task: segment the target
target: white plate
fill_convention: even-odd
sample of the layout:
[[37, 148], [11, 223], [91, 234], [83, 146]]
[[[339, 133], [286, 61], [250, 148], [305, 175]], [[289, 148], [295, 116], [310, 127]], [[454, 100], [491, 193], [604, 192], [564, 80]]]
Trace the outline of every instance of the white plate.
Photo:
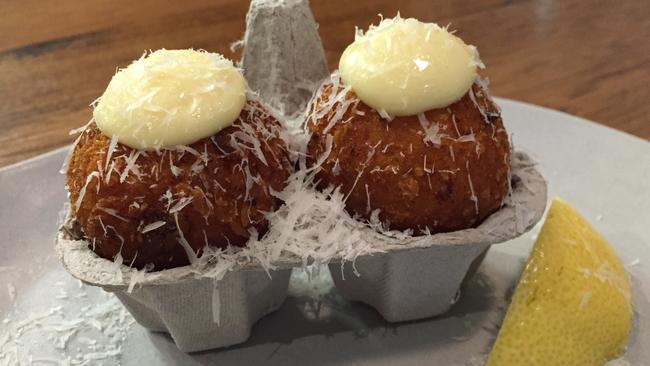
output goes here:
[[[465, 287], [461, 299], [447, 315], [422, 321], [396, 324], [387, 323], [370, 307], [345, 302], [331, 287], [326, 276], [306, 287], [303, 276], [294, 276], [290, 296], [280, 309], [257, 323], [248, 342], [231, 348], [189, 355], [179, 352], [167, 336], [147, 332], [136, 324], [128, 326], [130, 319], [110, 296], [90, 287], [81, 287], [63, 270], [54, 254], [53, 243], [57, 213], [65, 199], [63, 178], [58, 172], [66, 149], [61, 149], [28, 161], [0, 170], [0, 235], [4, 240], [0, 247], [0, 319], [8, 319], [0, 324], [0, 363], [9, 364], [7, 354], [15, 354], [38, 365], [94, 364], [113, 365], [121, 361], [121, 365], [161, 365], [254, 364], [405, 365], [426, 364], [457, 365], [478, 364], [488, 350], [507, 305], [506, 298], [517, 278], [538, 229], [516, 240], [493, 247], [477, 274]], [[500, 98], [505, 123], [518, 148], [528, 152], [540, 162], [542, 171], [549, 182], [549, 194], [563, 197], [575, 206], [615, 247], [632, 276], [635, 306], [635, 326], [625, 358], [634, 365], [648, 364], [650, 360], [650, 322], [646, 315], [650, 313], [650, 192], [650, 142], [562, 113]], [[107, 356], [103, 351], [121, 347], [121, 356]], [[65, 334], [72, 334], [65, 343]]]

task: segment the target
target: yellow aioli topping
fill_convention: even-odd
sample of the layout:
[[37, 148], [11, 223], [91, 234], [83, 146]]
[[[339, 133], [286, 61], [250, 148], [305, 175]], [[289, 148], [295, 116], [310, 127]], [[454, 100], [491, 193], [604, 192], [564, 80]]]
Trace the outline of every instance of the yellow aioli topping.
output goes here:
[[148, 150], [177, 145], [187, 145], [214, 134], [233, 123], [238, 117], [246, 102], [246, 82], [240, 71], [228, 60], [219, 54], [193, 50], [168, 50], [162, 49], [143, 56], [115, 74], [94, 110], [94, 120], [101, 131], [108, 137], [116, 136], [118, 141], [133, 148]]
[[466, 45], [463, 41], [435, 23], [425, 23], [413, 18], [403, 19], [398, 16], [391, 19], [384, 19], [376, 26], [371, 25], [366, 33], [357, 30], [355, 41], [345, 49], [339, 63], [339, 71], [344, 83], [350, 87], [363, 102], [377, 110], [396, 116], [415, 115], [431, 109], [442, 108], [459, 100], [468, 92], [476, 77], [478, 67], [483, 67], [475, 47]]

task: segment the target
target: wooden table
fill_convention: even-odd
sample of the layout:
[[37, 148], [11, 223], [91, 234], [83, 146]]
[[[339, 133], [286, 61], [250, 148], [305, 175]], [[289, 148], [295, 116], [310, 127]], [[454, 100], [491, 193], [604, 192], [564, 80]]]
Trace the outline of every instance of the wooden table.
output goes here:
[[[392, 0], [311, 0], [331, 69], [336, 68], [340, 53], [353, 39], [355, 25], [365, 28], [378, 20], [377, 13], [392, 16], [399, 10], [403, 16], [451, 25], [466, 42], [477, 45], [487, 68], [483, 73], [491, 79], [492, 94], [553, 108], [593, 120], [650, 140], [650, 1], [640, 0], [587, 2], [580, 0], [523, 0], [519, 1], [489, 0], [456, 1]], [[123, 67], [148, 49], [201, 48], [220, 52], [233, 59], [240, 56], [229, 51], [229, 44], [242, 37], [248, 2], [239, 0], [127, 1], [108, 0], [78, 1], [3, 0], [0, 4], [0, 154], [0, 167], [64, 145], [71, 141], [68, 131], [87, 122], [91, 116], [89, 104], [100, 95], [118, 66]]]

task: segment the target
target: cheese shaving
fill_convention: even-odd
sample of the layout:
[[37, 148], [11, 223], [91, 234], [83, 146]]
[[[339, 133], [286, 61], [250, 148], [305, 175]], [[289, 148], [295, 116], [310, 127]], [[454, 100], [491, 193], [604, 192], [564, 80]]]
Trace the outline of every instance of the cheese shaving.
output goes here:
[[151, 231], [153, 231], [165, 225], [167, 223], [164, 221], [158, 221], [148, 224], [141, 229], [140, 232], [143, 234], [145, 234]]
[[108, 169], [109, 163], [117, 145], [118, 141], [117, 135], [113, 135], [111, 138], [107, 152], [105, 165], [104, 169], [104, 173]]
[[440, 127], [438, 123], [432, 122], [429, 121], [424, 113], [418, 113], [417, 117], [420, 124], [425, 133], [424, 142], [426, 143], [424, 144], [431, 143], [435, 146], [441, 146], [441, 137], [446, 136], [440, 133]]
[[191, 247], [185, 238], [184, 234], [179, 224], [178, 220], [178, 216], [177, 211], [173, 213], [178, 235], [177, 240], [182, 247], [185, 251], [191, 264], [197, 263], [197, 255]]
[[130, 154], [126, 159], [126, 165], [125, 169], [120, 176], [120, 183], [125, 182], [130, 172], [133, 171], [134, 174], [139, 177], [140, 173], [138, 168], [136, 164], [137, 159], [142, 152], [138, 150], [131, 150]]
[[120, 216], [115, 209], [106, 208], [102, 207], [96, 207], [97, 210], [104, 212], [124, 222], [129, 222], [129, 220], [124, 217]]
[[[90, 174], [86, 177], [86, 181], [84, 185], [80, 191], [79, 190], [79, 195], [76, 201], [75, 202], [75, 209], [78, 210], [81, 206], [81, 202], [82, 202], [86, 192], [88, 186], [92, 180], [93, 178], [97, 178], [99, 180], [100, 175], [98, 174], [100, 173], [95, 171]], [[97, 187], [99, 190], [99, 183]]]
[[131, 273], [129, 283], [127, 290], [127, 293], [132, 293], [135, 288], [136, 285], [141, 282], [144, 278], [146, 273], [150, 271], [153, 267], [154, 266], [147, 266], [141, 270], [139, 270], [135, 268], [131, 268]]
[[168, 209], [169, 214], [174, 214], [181, 211], [182, 209], [192, 202], [193, 198], [191, 197], [183, 197], [178, 200], [174, 206]]
[[72, 145], [66, 156], [62, 165], [59, 171], [60, 174], [66, 174], [69, 164], [71, 158], [73, 154], [74, 148], [78, 143], [81, 139], [81, 138], [87, 127], [91, 125], [95, 121], [92, 119], [84, 125], [76, 129], [71, 130], [69, 133], [71, 135], [75, 134], [80, 133], [75, 140]]
[[479, 212], [478, 205], [478, 197], [476, 196], [472, 180], [471, 181], [471, 176], [469, 166], [469, 161], [466, 161], [466, 165], [468, 182], [471, 194], [470, 198], [473, 202], [475, 207], [475, 212], [478, 217]]

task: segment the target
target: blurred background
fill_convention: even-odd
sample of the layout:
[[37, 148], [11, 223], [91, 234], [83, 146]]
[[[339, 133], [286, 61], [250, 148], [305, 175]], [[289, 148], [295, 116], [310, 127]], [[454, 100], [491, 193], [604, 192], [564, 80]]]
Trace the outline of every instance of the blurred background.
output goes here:
[[[466, 1], [380, 0], [376, 1], [312, 0], [311, 4], [331, 70], [336, 69], [341, 52], [353, 40], [355, 25], [364, 28], [379, 21], [378, 13], [390, 18], [400, 11], [402, 16], [450, 25], [466, 43], [476, 45], [487, 68], [481, 73], [491, 79], [491, 94], [548, 107], [586, 118], [650, 140], [649, 70], [650, 55], [650, 1], [640, 0], [617, 1], [547, 0], [476, 0]], [[117, 67], [124, 67], [148, 49], [203, 48], [238, 60], [239, 52], [230, 52], [230, 44], [242, 38], [249, 2], [238, 0], [192, 0], [174, 1], [134, 0], [52, 1], [22, 0], [1, 0], [0, 8], [0, 167], [16, 162], [70, 143], [69, 130], [85, 124], [93, 114], [89, 104], [101, 95]]]

